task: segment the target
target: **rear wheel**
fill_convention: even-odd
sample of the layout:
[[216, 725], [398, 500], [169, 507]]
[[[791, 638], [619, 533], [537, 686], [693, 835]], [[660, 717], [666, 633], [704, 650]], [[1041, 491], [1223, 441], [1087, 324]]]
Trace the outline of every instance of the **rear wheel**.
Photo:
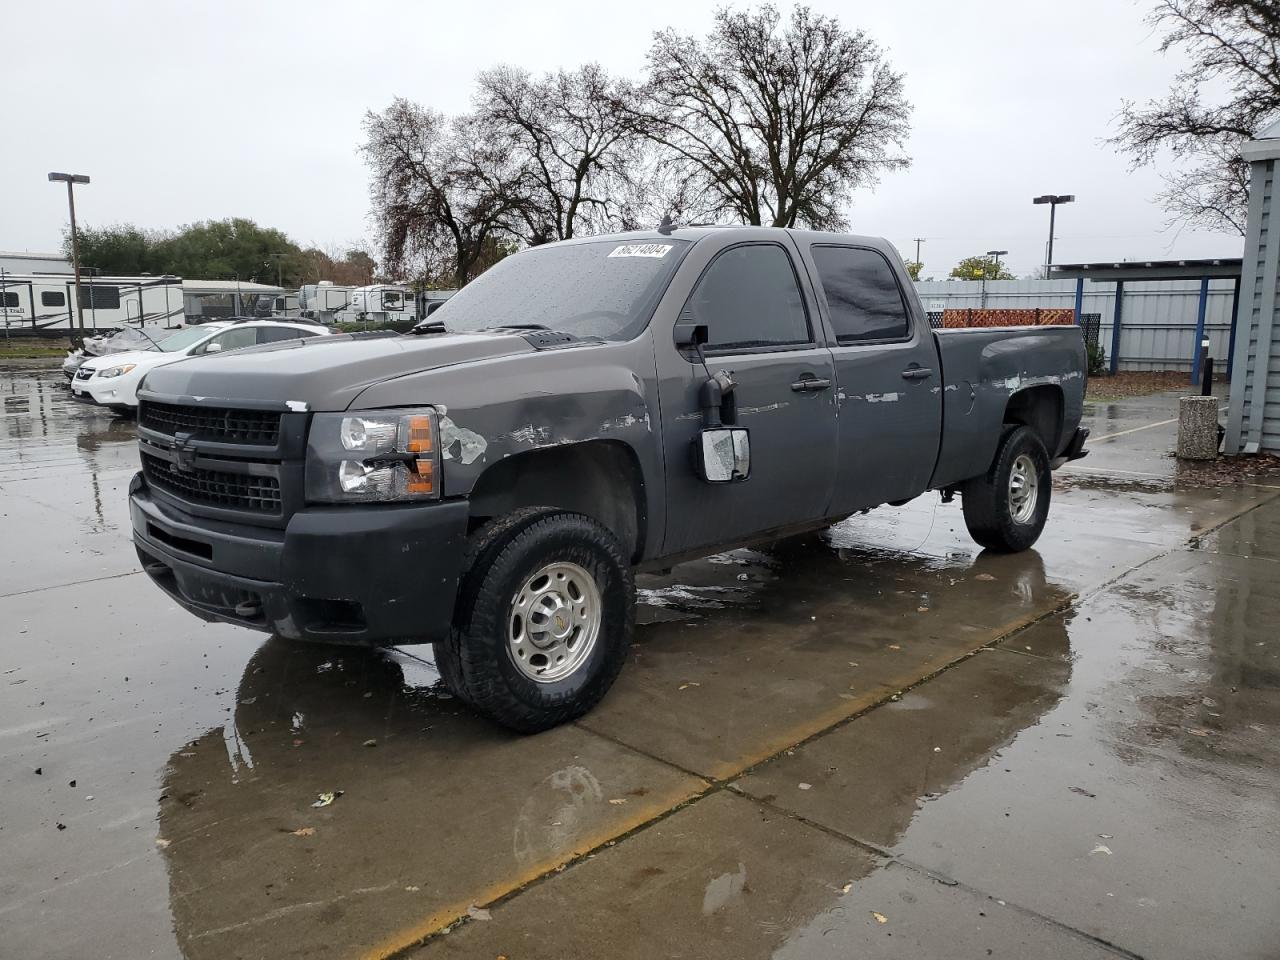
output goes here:
[[442, 678], [452, 692], [502, 724], [523, 732], [536, 732], [571, 720], [589, 711], [606, 694], [624, 663], [634, 622], [634, 585], [630, 566], [616, 538], [600, 524], [588, 517], [547, 508], [528, 508], [489, 523], [473, 537], [450, 637], [434, 646]]
[[1029, 548], [1035, 543], [1044, 528], [1050, 504], [1052, 483], [1048, 455], [1037, 433], [1028, 426], [1017, 426], [1002, 435], [992, 466], [985, 475], [966, 481], [961, 488], [963, 512], [967, 527], [974, 540], [984, 547], [1001, 552], [1018, 552]]

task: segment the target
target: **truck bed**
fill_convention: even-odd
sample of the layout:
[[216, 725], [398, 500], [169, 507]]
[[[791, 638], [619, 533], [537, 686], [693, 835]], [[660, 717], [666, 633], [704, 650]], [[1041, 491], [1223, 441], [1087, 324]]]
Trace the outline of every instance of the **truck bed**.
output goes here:
[[1049, 457], [1056, 457], [1068, 443], [1081, 419], [1086, 385], [1087, 358], [1081, 328], [1074, 326], [1055, 326], [943, 329], [934, 332], [942, 369], [943, 420], [938, 460], [930, 487], [941, 488], [981, 474], [990, 466], [1011, 395], [1032, 388], [1045, 388], [1059, 393], [1062, 400], [1062, 428]]

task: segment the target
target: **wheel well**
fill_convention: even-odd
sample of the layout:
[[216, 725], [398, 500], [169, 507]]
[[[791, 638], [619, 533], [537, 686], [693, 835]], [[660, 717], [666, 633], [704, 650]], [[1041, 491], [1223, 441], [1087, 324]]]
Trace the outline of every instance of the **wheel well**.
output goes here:
[[470, 497], [472, 527], [521, 507], [550, 506], [587, 515], [601, 523], [617, 537], [627, 555], [635, 562], [643, 552], [646, 531], [643, 480], [637, 456], [625, 443], [601, 440], [526, 452], [503, 459], [486, 470], [477, 480]]
[[1003, 419], [1004, 422], [1029, 426], [1037, 432], [1050, 458], [1055, 456], [1060, 447], [1063, 423], [1063, 394], [1060, 387], [1052, 385], [1041, 385], [1016, 392], [1009, 399]]

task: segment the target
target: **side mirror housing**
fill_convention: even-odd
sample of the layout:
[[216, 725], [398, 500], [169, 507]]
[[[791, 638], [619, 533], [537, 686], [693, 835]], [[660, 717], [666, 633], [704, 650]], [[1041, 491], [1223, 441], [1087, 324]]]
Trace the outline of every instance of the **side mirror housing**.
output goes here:
[[674, 326], [674, 342], [677, 347], [683, 349], [696, 349], [705, 345], [709, 339], [709, 327], [705, 324], [701, 324], [689, 318], [681, 318]]
[[214, 353], [222, 351], [222, 344], [216, 341], [211, 341], [204, 346], [203, 351], [205, 353]]
[[722, 483], [746, 480], [750, 474], [750, 451], [749, 432], [746, 428], [726, 427], [702, 429], [693, 439], [694, 468], [700, 478], [708, 483]]

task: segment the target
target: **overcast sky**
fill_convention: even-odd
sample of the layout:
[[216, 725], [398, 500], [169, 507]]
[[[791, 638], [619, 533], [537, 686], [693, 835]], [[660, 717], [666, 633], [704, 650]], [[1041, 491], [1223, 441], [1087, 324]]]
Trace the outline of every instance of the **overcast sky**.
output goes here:
[[[401, 95], [448, 112], [467, 109], [475, 71], [504, 61], [540, 71], [596, 60], [617, 73], [639, 77], [653, 30], [668, 27], [705, 34], [715, 4], [673, 0], [613, 4], [581, 0], [450, 2], [272, 2], [233, 0], [196, 4], [78, 0], [65, 4], [21, 0], [4, 4], [0, 88], [5, 91], [0, 154], [0, 250], [57, 250], [66, 218], [65, 194], [45, 177], [51, 169], [90, 174], [94, 182], [76, 195], [81, 222], [167, 228], [202, 219], [242, 216], [282, 229], [300, 243], [327, 246], [368, 237], [367, 175], [359, 151], [362, 114]], [[1164, 214], [1151, 199], [1159, 188], [1158, 170], [1131, 171], [1105, 143], [1121, 99], [1160, 96], [1180, 63], [1157, 53], [1158, 39], [1143, 21], [1148, 0], [1007, 0], [864, 3], [817, 0], [811, 5], [873, 35], [885, 47], [915, 106], [909, 152], [913, 166], [858, 194], [848, 214], [856, 232], [888, 236], [909, 257], [922, 236], [925, 273], [943, 275], [962, 255], [1005, 248], [1013, 271], [1027, 274], [1043, 261], [1048, 209], [1030, 204], [1037, 193], [1075, 193], [1078, 202], [1060, 209], [1055, 261], [1240, 255], [1240, 238], [1166, 228]]]

